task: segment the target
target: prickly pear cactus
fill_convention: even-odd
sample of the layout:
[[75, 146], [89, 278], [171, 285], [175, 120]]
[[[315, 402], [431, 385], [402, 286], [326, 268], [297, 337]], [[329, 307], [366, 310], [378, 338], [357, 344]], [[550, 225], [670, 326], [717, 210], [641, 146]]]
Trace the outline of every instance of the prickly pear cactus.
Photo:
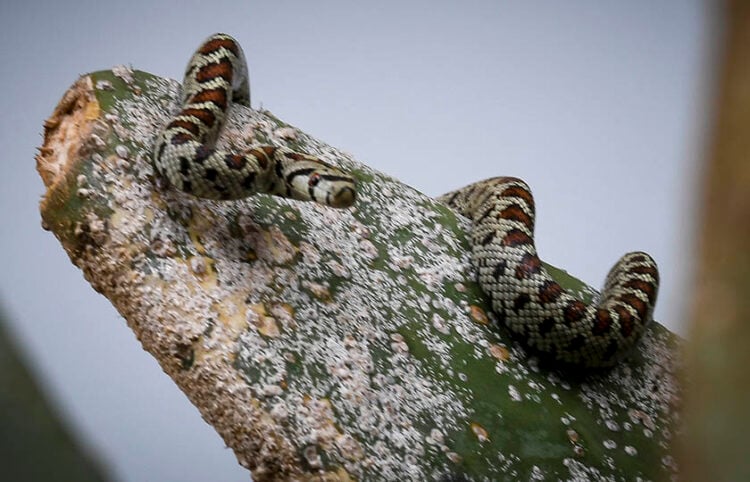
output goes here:
[[[678, 419], [675, 407], [681, 392], [676, 380], [678, 339], [655, 322], [633, 356], [608, 373], [574, 374], [538, 363], [496, 326], [469, 267], [468, 223], [426, 196], [366, 166], [264, 112], [234, 106], [223, 142], [238, 150], [255, 143], [279, 144], [312, 154], [352, 172], [358, 181], [358, 201], [352, 209], [339, 210], [260, 195], [237, 202], [202, 201], [171, 189], [156, 178], [149, 159], [153, 138], [177, 104], [178, 83], [120, 67], [82, 77], [67, 93], [45, 126], [45, 141], [36, 160], [47, 189], [41, 208], [44, 228], [51, 230], [94, 288], [112, 301], [148, 352], [153, 355], [258, 480], [664, 480], [677, 473], [670, 453]], [[563, 284], [588, 300], [594, 291], [560, 270], [549, 267]]]

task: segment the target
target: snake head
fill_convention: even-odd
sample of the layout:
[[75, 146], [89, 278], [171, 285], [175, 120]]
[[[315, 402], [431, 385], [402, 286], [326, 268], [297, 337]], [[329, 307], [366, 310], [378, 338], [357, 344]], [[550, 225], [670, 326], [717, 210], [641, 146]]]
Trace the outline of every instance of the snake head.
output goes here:
[[312, 201], [338, 208], [346, 208], [352, 206], [356, 199], [356, 185], [354, 179], [339, 169], [315, 158], [292, 152], [288, 152], [283, 156], [290, 162], [285, 162], [282, 171], [288, 196], [294, 199]]

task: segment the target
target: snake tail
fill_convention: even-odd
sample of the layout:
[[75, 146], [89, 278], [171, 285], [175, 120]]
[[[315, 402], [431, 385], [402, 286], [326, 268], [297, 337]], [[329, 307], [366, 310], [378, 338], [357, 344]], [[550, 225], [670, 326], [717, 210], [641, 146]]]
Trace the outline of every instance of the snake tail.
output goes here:
[[250, 106], [250, 96], [247, 65], [243, 51], [235, 39], [225, 34], [215, 34], [208, 38], [192, 56], [187, 66], [183, 82], [182, 102], [179, 110], [158, 135], [155, 143], [153, 159], [156, 170], [176, 188], [202, 198], [225, 200], [241, 199], [257, 193], [264, 193], [300, 200], [311, 201], [337, 208], [351, 207], [356, 198], [355, 180], [339, 169], [311, 156], [278, 146], [260, 145], [238, 153], [217, 149], [215, 145], [233, 102]]
[[651, 319], [658, 291], [659, 277], [656, 262], [646, 253], [634, 252], [624, 255], [609, 271], [598, 301], [586, 304], [568, 292], [549, 275], [538, 255], [534, 243], [535, 205], [530, 189], [522, 180], [510, 177], [499, 177], [479, 182], [442, 196], [440, 200], [472, 220], [472, 262], [477, 271], [479, 285], [491, 299], [492, 307], [500, 322], [525, 342], [530, 348], [564, 363], [589, 367], [608, 367], [614, 365], [639, 341]]

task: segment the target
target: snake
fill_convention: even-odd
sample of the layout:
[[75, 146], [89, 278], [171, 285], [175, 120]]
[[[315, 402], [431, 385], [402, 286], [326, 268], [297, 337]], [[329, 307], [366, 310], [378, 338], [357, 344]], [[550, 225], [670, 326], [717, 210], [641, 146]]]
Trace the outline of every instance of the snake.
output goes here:
[[[497, 320], [521, 339], [528, 348], [561, 363], [587, 367], [608, 367], [614, 365], [638, 343], [651, 320], [658, 290], [659, 274], [655, 261], [645, 252], [632, 252], [622, 256], [609, 272], [598, 299], [587, 303], [567, 291], [551, 276], [538, 256], [534, 241], [535, 207], [530, 188], [524, 181], [513, 177], [497, 177], [474, 183], [441, 196], [438, 200], [472, 221], [470, 236], [472, 262], [480, 288], [488, 297]], [[349, 208], [356, 200], [356, 184], [351, 176], [317, 158], [279, 146], [259, 145], [238, 153], [217, 149], [216, 144], [232, 102], [250, 107], [250, 94], [247, 64], [239, 43], [229, 35], [218, 33], [205, 40], [189, 60], [184, 77], [180, 109], [157, 135], [154, 147], [153, 163], [156, 169], [173, 187], [198, 197], [219, 200], [236, 200], [260, 193], [313, 202], [336, 208]]]
[[659, 283], [658, 267], [652, 257], [645, 252], [635, 251], [623, 255], [608, 272], [603, 288], [595, 300], [586, 303], [565, 289], [552, 277], [539, 257], [534, 243], [535, 205], [530, 188], [523, 180], [513, 177], [494, 177], [442, 195], [438, 200], [471, 220], [471, 262], [476, 272], [479, 286], [490, 299], [493, 312], [498, 321], [524, 342], [526, 346], [543, 357], [567, 366], [590, 368], [610, 368], [625, 357], [642, 337], [652, 319]]
[[305, 201], [310, 201], [336, 208], [348, 208], [356, 201], [356, 185], [353, 178], [341, 170], [315, 157], [280, 146], [268, 145], [256, 145], [240, 152], [231, 152], [217, 148], [216, 144], [232, 103], [250, 107], [250, 94], [248, 70], [244, 54], [238, 42], [229, 35], [218, 33], [207, 38], [190, 58], [184, 75], [180, 109], [157, 135], [153, 151], [153, 164], [158, 173], [177, 189], [201, 198], [217, 200], [238, 200], [258, 193]]

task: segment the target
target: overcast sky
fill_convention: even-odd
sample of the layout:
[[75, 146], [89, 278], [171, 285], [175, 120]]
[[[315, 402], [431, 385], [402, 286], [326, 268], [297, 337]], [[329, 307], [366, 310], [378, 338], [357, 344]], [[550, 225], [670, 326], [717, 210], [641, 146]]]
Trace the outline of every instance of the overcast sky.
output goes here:
[[432, 196], [486, 177], [508, 174], [524, 178], [533, 188], [538, 211], [536, 237], [541, 258], [598, 287], [613, 262], [628, 250], [646, 250], [658, 261], [663, 277], [655, 317], [669, 328], [685, 335], [684, 314], [692, 254], [698, 172], [718, 28], [700, 0], [627, 1], [386, 1], [370, 2], [332, 1], [53, 1], [3, 0], [0, 4], [1, 59], [0, 140], [3, 150], [0, 178], [0, 254], [5, 273], [0, 279], [0, 301], [12, 319], [11, 327], [50, 394], [66, 413], [70, 423], [122, 481], [247, 480], [247, 472], [236, 464], [234, 456], [138, 342], [106, 299], [93, 291], [50, 233], [41, 230], [37, 204], [44, 187], [34, 168], [34, 151], [41, 143], [42, 124], [69, 85], [81, 74], [119, 64], [179, 79], [192, 52], [207, 35], [223, 30], [239, 39], [248, 58], [254, 107], [263, 106], [285, 121]]

